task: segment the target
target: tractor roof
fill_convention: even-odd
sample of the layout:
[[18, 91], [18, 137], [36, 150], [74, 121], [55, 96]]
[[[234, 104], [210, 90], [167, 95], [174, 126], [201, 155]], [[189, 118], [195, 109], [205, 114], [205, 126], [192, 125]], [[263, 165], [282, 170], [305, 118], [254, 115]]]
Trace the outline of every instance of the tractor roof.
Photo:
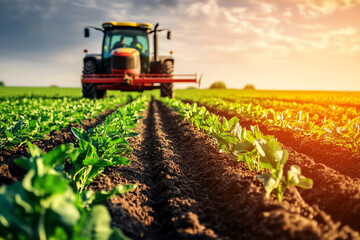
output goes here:
[[148, 23], [143, 23], [125, 22], [106, 22], [102, 24], [103, 28], [123, 27], [127, 27], [142, 28], [149, 31], [152, 29], [152, 25]]

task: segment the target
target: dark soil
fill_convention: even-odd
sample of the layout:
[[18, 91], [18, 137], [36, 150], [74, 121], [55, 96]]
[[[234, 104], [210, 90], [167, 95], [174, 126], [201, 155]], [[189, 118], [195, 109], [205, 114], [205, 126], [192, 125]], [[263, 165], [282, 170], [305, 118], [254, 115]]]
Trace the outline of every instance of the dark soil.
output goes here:
[[[138, 187], [132, 192], [113, 198], [106, 204], [112, 216], [112, 225], [123, 230], [125, 234], [134, 239], [360, 239], [359, 233], [342, 222], [334, 222], [327, 212], [319, 209], [316, 204], [309, 205], [302, 196], [310, 196], [314, 190], [303, 190], [300, 194], [296, 188], [287, 188], [282, 204], [272, 197], [266, 200], [263, 184], [254, 173], [249, 172], [245, 164], [235, 162], [219, 151], [206, 134], [198, 131], [186, 121], [182, 121], [178, 113], [172, 111], [160, 102], [152, 101], [138, 127], [139, 135], [131, 140], [130, 144], [134, 150], [130, 157], [131, 163], [127, 166], [108, 167], [103, 175], [98, 177], [91, 186], [95, 190], [109, 190], [118, 184], [137, 183]], [[329, 188], [329, 182], [319, 182], [315, 179], [314, 189]], [[296, 152], [290, 152], [291, 162], [302, 161], [303, 155], [297, 157]], [[329, 198], [336, 210], [340, 205]], [[321, 164], [324, 174], [330, 169]], [[339, 215], [345, 206], [341, 204], [341, 209], [338, 209]], [[348, 187], [356, 189], [350, 181]], [[352, 180], [345, 177], [337, 180]], [[335, 189], [340, 184], [332, 183]], [[354, 197], [344, 195], [345, 199]], [[346, 208], [355, 208], [355, 204]], [[351, 216], [360, 216], [354, 212]], [[328, 197], [324, 192], [322, 198]], [[347, 214], [343, 213], [343, 220]]]
[[[298, 189], [302, 197], [307, 203], [314, 207], [318, 207], [329, 214], [334, 220], [350, 226], [358, 231], [360, 230], [360, 222], [358, 218], [360, 215], [360, 179], [358, 178], [360, 174], [356, 174], [359, 170], [359, 162], [358, 155], [333, 145], [328, 145], [321, 142], [311, 141], [301, 145], [302, 139], [280, 129], [276, 130], [273, 129], [269, 130], [266, 126], [257, 124], [264, 135], [274, 135], [281, 144], [283, 148], [289, 150], [289, 158], [287, 166], [296, 165], [300, 166], [304, 176], [311, 178], [314, 182], [313, 188], [309, 190]], [[240, 120], [240, 125], [247, 128], [251, 125], [256, 125], [256, 123], [230, 112], [219, 111], [213, 108], [208, 108], [211, 112], [230, 118], [236, 115]], [[352, 178], [346, 175], [357, 175]], [[334, 157], [338, 157], [338, 163]]]
[[[325, 142], [321, 140], [313, 140], [299, 136], [288, 131], [282, 129], [261, 124], [232, 112], [219, 110], [218, 109], [205, 106], [210, 112], [229, 118], [236, 116], [240, 119], [240, 125], [244, 127], [248, 128], [252, 125], [258, 125], [262, 133], [266, 135], [274, 135], [278, 140], [278, 141], [300, 153], [302, 153], [312, 158], [317, 163], [322, 163], [331, 168], [339, 172], [352, 178], [356, 178], [360, 179], [360, 154], [352, 152], [348, 149], [337, 145], [331, 142]], [[199, 107], [204, 105], [198, 103]]]
[[[73, 127], [86, 129], [92, 128], [104, 121], [106, 117], [115, 110], [106, 110], [98, 116], [92, 119], [86, 120], [83, 121], [83, 125], [76, 124], [72, 124], [67, 127], [51, 133], [44, 139], [37, 141], [32, 143], [37, 146], [46, 153], [55, 147], [64, 143], [76, 142], [76, 137], [72, 134], [71, 129]], [[2, 150], [0, 153], [0, 186], [3, 184], [9, 184], [14, 181], [18, 181], [23, 179], [24, 175], [26, 174], [26, 170], [20, 166], [14, 163], [14, 160], [22, 156], [29, 156], [29, 151], [25, 143], [24, 145], [14, 147], [10, 149], [6, 150]]]

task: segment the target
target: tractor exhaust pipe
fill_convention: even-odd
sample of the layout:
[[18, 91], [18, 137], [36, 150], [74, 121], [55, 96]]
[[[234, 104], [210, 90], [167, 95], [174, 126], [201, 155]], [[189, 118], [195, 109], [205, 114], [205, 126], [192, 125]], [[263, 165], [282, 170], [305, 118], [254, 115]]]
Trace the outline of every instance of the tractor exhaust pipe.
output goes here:
[[159, 24], [158, 22], [155, 26], [154, 31], [154, 62], [157, 62], [158, 54], [158, 42], [157, 29], [159, 25]]

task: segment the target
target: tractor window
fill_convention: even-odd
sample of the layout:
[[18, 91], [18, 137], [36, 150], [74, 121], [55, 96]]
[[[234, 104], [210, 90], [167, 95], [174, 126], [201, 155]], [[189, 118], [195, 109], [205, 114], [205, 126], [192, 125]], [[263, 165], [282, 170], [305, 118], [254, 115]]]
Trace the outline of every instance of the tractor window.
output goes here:
[[149, 53], [149, 49], [147, 33], [145, 31], [136, 29], [112, 29], [105, 32], [105, 36], [103, 50], [103, 56], [105, 67], [107, 72], [111, 71], [110, 67], [110, 63], [111, 53], [113, 49], [124, 47], [134, 48], [138, 50], [142, 59], [147, 61], [142, 61], [143, 69], [147, 68], [148, 63]]
[[138, 42], [141, 46], [142, 47], [138, 49], [140, 53], [140, 54], [144, 55], [149, 56], [149, 50], [147, 34], [143, 30], [131, 29], [113, 29], [106, 32], [105, 40], [104, 45], [104, 57], [110, 57], [111, 55], [111, 51], [116, 48], [121, 47], [134, 47], [134, 42]]

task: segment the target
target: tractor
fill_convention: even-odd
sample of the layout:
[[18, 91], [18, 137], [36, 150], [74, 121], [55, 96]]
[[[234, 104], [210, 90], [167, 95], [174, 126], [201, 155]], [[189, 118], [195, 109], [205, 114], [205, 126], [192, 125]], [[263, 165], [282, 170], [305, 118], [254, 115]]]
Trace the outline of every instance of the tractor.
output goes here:
[[[106, 97], [106, 90], [141, 91], [155, 89], [160, 89], [161, 97], [168, 97], [172, 98], [174, 94], [174, 82], [200, 83], [201, 77], [198, 79], [197, 74], [173, 74], [174, 66], [174, 60], [172, 56], [158, 56], [158, 33], [162, 31], [167, 31], [167, 39], [171, 40], [171, 31], [167, 29], [158, 29], [158, 22], [153, 29], [151, 24], [147, 23], [119, 22], [106, 22], [102, 24], [102, 28], [92, 27], [85, 27], [84, 32], [86, 38], [90, 36], [90, 28], [100, 31], [104, 34], [101, 54], [89, 54], [84, 50], [85, 53], [82, 80], [82, 85], [83, 97], [92, 99]], [[153, 33], [153, 56], [150, 56], [149, 35]]]

